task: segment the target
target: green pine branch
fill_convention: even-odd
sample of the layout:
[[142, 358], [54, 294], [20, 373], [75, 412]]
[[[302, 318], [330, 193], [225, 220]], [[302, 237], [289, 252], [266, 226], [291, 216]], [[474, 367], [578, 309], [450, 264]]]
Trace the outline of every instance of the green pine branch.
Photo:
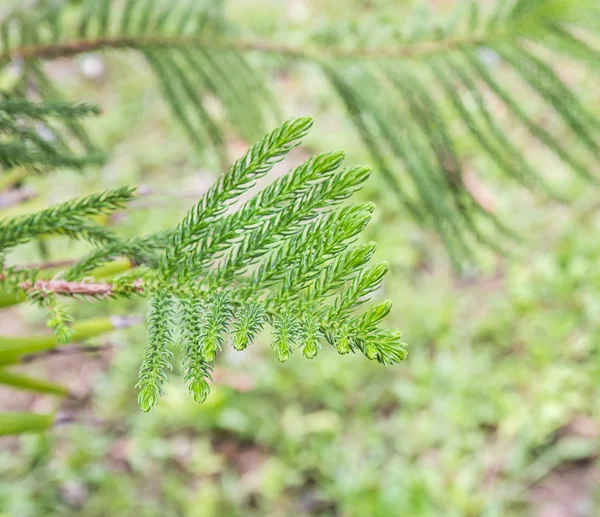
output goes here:
[[[313, 123], [310, 117], [288, 120], [253, 146], [222, 175], [176, 227], [156, 234], [122, 239], [111, 233], [108, 241], [90, 238], [90, 216], [121, 210], [134, 195], [135, 188], [123, 187], [69, 201], [29, 215], [0, 221], [0, 253], [48, 233], [66, 233], [73, 238], [88, 237], [96, 248], [48, 279], [43, 269], [2, 266], [0, 274], [0, 289], [14, 294], [24, 293], [29, 300], [50, 310], [48, 326], [54, 330], [58, 344], [64, 344], [77, 335], [72, 318], [64, 311], [60, 298], [99, 299], [140, 296], [150, 298], [147, 336], [137, 385], [141, 410], [149, 411], [163, 395], [175, 348], [181, 346], [185, 383], [196, 401], [203, 402], [209, 394], [215, 360], [229, 341], [236, 350], [243, 350], [256, 341], [267, 324], [271, 330], [273, 351], [280, 361], [286, 361], [299, 348], [307, 359], [315, 358], [327, 341], [341, 353], [355, 352], [388, 366], [405, 358], [406, 348], [397, 331], [383, 331], [377, 326], [392, 306], [387, 302], [358, 316], [353, 311], [380, 287], [387, 267], [384, 263], [371, 269], [368, 264], [376, 246], [355, 244], [370, 219], [375, 206], [371, 203], [341, 204], [363, 186], [370, 173], [370, 167], [342, 168], [343, 151], [319, 154], [270, 184], [241, 205], [239, 199], [304, 137]], [[126, 256], [134, 267], [107, 280], [102, 277], [107, 262]]]

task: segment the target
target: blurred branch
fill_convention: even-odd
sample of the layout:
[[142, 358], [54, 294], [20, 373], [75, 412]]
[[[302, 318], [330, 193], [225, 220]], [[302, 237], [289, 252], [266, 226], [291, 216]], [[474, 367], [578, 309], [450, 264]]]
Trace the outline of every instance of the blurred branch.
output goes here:
[[4, 61], [14, 59], [50, 59], [66, 57], [106, 49], [116, 49], [150, 47], [201, 47], [221, 50], [254, 51], [316, 61], [326, 58], [342, 58], [363, 59], [384, 58], [393, 59], [408, 58], [452, 51], [464, 47], [489, 46], [491, 42], [502, 39], [507, 35], [499, 33], [494, 36], [468, 36], [436, 41], [430, 41], [379, 48], [347, 48], [335, 46], [309, 48], [305, 46], [299, 47], [273, 42], [257, 40], [242, 40], [212, 39], [208, 40], [204, 37], [191, 35], [185, 36], [162, 36], [102, 37], [91, 39], [82, 39], [60, 43], [22, 46], [0, 54], [0, 60]]
[[[11, 337], [5, 336], [0, 336], [0, 366], [4, 367], [20, 363], [25, 358], [44, 351], [61, 347], [55, 335], [51, 335]], [[70, 328], [75, 332], [71, 341], [81, 341], [107, 333], [114, 330], [127, 328], [143, 321], [143, 317], [136, 315], [130, 316], [115, 316], [78, 321]]]
[[26, 376], [22, 374], [8, 371], [4, 369], [0, 369], [0, 385], [5, 385], [17, 389], [62, 396], [69, 396], [70, 394], [68, 389], [61, 385], [31, 377]]

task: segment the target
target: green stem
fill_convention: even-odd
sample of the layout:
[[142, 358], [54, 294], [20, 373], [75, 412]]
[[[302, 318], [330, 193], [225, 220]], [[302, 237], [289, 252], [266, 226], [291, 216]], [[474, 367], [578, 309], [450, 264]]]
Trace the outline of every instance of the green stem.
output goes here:
[[[24, 356], [51, 349], [61, 346], [57, 343], [55, 334], [32, 337], [0, 337], [0, 366], [4, 366], [19, 363]], [[91, 319], [75, 323], [72, 327], [74, 334], [71, 342], [79, 341], [104, 334], [115, 329], [127, 327], [138, 322], [138, 318], [109, 317], [111, 318], [101, 318]]]
[[133, 268], [134, 265], [129, 258], [123, 257], [114, 260], [96, 268], [87, 273], [87, 276], [100, 279], [106, 279], [129, 270]]
[[5, 291], [0, 291], [0, 309], [9, 307], [18, 304], [22, 302], [26, 299], [26, 294], [24, 290], [20, 291], [16, 293]]
[[0, 436], [19, 434], [31, 432], [39, 432], [48, 430], [53, 425], [55, 416], [54, 414], [42, 414], [18, 412], [11, 412], [7, 413], [0, 413]]
[[9, 386], [23, 390], [62, 396], [67, 396], [69, 393], [68, 389], [60, 385], [41, 380], [16, 373], [11, 372], [4, 370], [0, 370], [0, 384]]

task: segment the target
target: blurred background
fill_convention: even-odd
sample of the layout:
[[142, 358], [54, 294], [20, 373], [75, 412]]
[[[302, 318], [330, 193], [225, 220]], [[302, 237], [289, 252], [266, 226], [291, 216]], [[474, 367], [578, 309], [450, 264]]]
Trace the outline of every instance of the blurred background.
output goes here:
[[[84, 350], [72, 344], [59, 353], [40, 357], [21, 368], [66, 385], [75, 396], [58, 406], [65, 421], [46, 434], [0, 439], [0, 516], [11, 516], [291, 516], [495, 516], [582, 517], [600, 515], [600, 218], [596, 190], [562, 179], [564, 190], [577, 193], [565, 204], [543, 199], [495, 174], [485, 183], [487, 158], [479, 157], [471, 188], [523, 237], [504, 255], [485, 251], [473, 267], [457, 273], [437, 238], [413, 222], [397, 204], [378, 168], [358, 198], [376, 202], [377, 209], [364, 237], [379, 244], [375, 259], [390, 261], [390, 271], [376, 299], [391, 299], [395, 306], [386, 324], [401, 329], [410, 348], [407, 362], [388, 369], [355, 355], [341, 356], [327, 348], [312, 362], [298, 355], [281, 365], [265, 341], [239, 354], [228, 348], [219, 358], [212, 393], [202, 406], [191, 400], [179, 375], [173, 376], [159, 405], [147, 415], [138, 410], [134, 386], [146, 332], [142, 324], [96, 338]], [[10, 211], [31, 210], [71, 197], [124, 184], [143, 184], [147, 193], [109, 221], [125, 236], [174, 226], [223, 170], [213, 151], [195, 153], [165, 104], [151, 72], [136, 55], [92, 54], [48, 62], [46, 70], [60, 84], [68, 98], [98, 102], [104, 113], [85, 125], [97, 143], [111, 155], [102, 171], [82, 174], [67, 171], [28, 180], [30, 199]], [[233, 0], [226, 9], [229, 16], [263, 38], [301, 46], [308, 40], [306, 26], [366, 34], [374, 41], [385, 41], [391, 28], [414, 12], [415, 2], [392, 0], [353, 1], [319, 0]], [[346, 148], [350, 165], [373, 162], [340, 103], [314, 66], [274, 64], [267, 74], [285, 116], [313, 115], [316, 123], [308, 138], [272, 174], [279, 175], [318, 151]], [[19, 336], [47, 332], [43, 312], [25, 304], [0, 311], [0, 334]], [[52, 411], [58, 407], [55, 398], [1, 388], [0, 410]], [[144, 300], [68, 305], [78, 319], [101, 315], [144, 314]], [[600, 92], [587, 76], [571, 75], [566, 62], [563, 76], [594, 112], [600, 113]], [[86, 245], [53, 239], [43, 243], [43, 257], [56, 262], [84, 252]], [[544, 177], [561, 176], [561, 167], [532, 139], [526, 151], [540, 161]], [[226, 144], [230, 160], [239, 157], [250, 144], [231, 131]], [[40, 246], [20, 246], [17, 258], [21, 263], [40, 263]], [[444, 16], [457, 5], [454, 0], [428, 1], [433, 13]], [[543, 119], [542, 104], [530, 108]], [[0, 205], [0, 218], [9, 213]]]

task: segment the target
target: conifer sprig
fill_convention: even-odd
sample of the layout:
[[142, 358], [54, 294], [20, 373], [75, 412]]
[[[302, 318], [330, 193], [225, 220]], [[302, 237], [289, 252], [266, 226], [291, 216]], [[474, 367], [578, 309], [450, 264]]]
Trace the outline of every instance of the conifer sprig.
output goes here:
[[[46, 278], [43, 269], [19, 270], [5, 265], [0, 274], [0, 286], [15, 293], [23, 290], [31, 300], [46, 306], [52, 313], [49, 323], [61, 344], [71, 338], [71, 320], [60, 305], [59, 298], [108, 299], [140, 295], [150, 298], [147, 339], [138, 381], [140, 407], [147, 412], [162, 396], [175, 345], [181, 345], [184, 379], [195, 400], [202, 403], [209, 394], [215, 360], [229, 341], [235, 350], [243, 350], [255, 342], [266, 326], [270, 327], [273, 349], [278, 360], [286, 362], [297, 348], [306, 358], [314, 359], [327, 341], [341, 353], [358, 352], [387, 366], [403, 359], [406, 353], [399, 333], [379, 330], [378, 324], [390, 310], [390, 303], [381, 304], [359, 316], [352, 311], [380, 287], [387, 268], [385, 264], [369, 268], [368, 263], [376, 246], [354, 244], [369, 221], [375, 206], [370, 203], [340, 205], [362, 186], [370, 174], [370, 167], [342, 168], [344, 153], [340, 151], [317, 155], [264, 188], [243, 204], [238, 204], [241, 196], [256, 186], [256, 180], [262, 177], [298, 143], [313, 123], [310, 118], [291, 119], [259, 141], [224, 174], [175, 228], [151, 235], [122, 239], [111, 233], [91, 239], [93, 224], [87, 217], [120, 209], [134, 196], [135, 188], [114, 189], [53, 206], [38, 213], [0, 221], [0, 251], [45, 234], [69, 232], [72, 237], [88, 236], [98, 247], [53, 278]], [[107, 261], [127, 256], [137, 267], [107, 280], [93, 276]]]
[[25, 99], [13, 98], [2, 101], [0, 105], [0, 122], [10, 121], [15, 116], [28, 119], [37, 120], [45, 120], [56, 117], [63, 119], [73, 119], [87, 117], [93, 115], [99, 115], [101, 111], [98, 105], [80, 102], [75, 103], [60, 101], [33, 102]]
[[[306, 358], [315, 358], [326, 339], [343, 353], [354, 351], [387, 365], [404, 358], [406, 352], [399, 333], [379, 334], [377, 324], [389, 311], [390, 303], [360, 319], [350, 319], [352, 311], [380, 286], [387, 268], [385, 264], [369, 269], [367, 264], [374, 250], [374, 245], [350, 247], [368, 222], [375, 206], [367, 203], [336, 207], [364, 184], [370, 173], [368, 166], [340, 170], [344, 153], [338, 152], [316, 156], [268, 186], [232, 213], [225, 215], [219, 206], [223, 199], [230, 206], [245, 191], [253, 186], [255, 175], [271, 167], [273, 156], [280, 157], [310, 125], [310, 119], [291, 120], [264, 139], [228, 171], [176, 228], [176, 239], [185, 256], [175, 262], [184, 265], [170, 270], [170, 277], [160, 265], [153, 289], [160, 289], [165, 282], [179, 294], [180, 325], [183, 335], [183, 356], [185, 379], [196, 401], [204, 401], [209, 391], [210, 374], [217, 354], [222, 348], [229, 333], [234, 349], [243, 350], [254, 340], [268, 321], [272, 329], [272, 346], [279, 361], [286, 361], [296, 348], [301, 348]], [[213, 224], [205, 226], [198, 213], [209, 214]], [[201, 227], [203, 239], [196, 233]], [[264, 153], [269, 148], [280, 150]]]
[[124, 207], [134, 196], [136, 188], [128, 187], [121, 187], [63, 203], [30, 215], [26, 215], [11, 219], [0, 220], [0, 251], [2, 251], [40, 235], [48, 233], [66, 234], [74, 238], [82, 238], [95, 242], [104, 242], [116, 240], [110, 231], [84, 218], [101, 214], [109, 214]]
[[183, 366], [184, 380], [188, 385], [189, 391], [197, 402], [204, 402], [210, 391], [208, 381], [212, 381], [213, 362], [205, 360], [204, 346], [207, 329], [202, 298], [198, 296], [185, 296], [180, 299], [181, 323], [183, 344]]
[[203, 268], [211, 261], [217, 258], [222, 251], [230, 247], [232, 243], [238, 241], [243, 230], [251, 229], [263, 226], [267, 220], [275, 218], [281, 210], [293, 205], [297, 202], [318, 183], [330, 178], [344, 159], [344, 152], [333, 152], [313, 157], [289, 174], [278, 179], [256, 195], [233, 214], [223, 217], [219, 226], [212, 231], [210, 229], [202, 243], [192, 249], [188, 257], [188, 263], [193, 264], [195, 268]]
[[[80, 118], [99, 114], [99, 108], [94, 105], [82, 103], [72, 104], [59, 100], [40, 102], [33, 102], [22, 97], [17, 92], [0, 99], [0, 164], [5, 170], [24, 169], [27, 173], [47, 171], [58, 168], [82, 169], [90, 165], [97, 165], [103, 162], [105, 158], [104, 154], [97, 151], [89, 142], [79, 122]], [[74, 152], [65, 132], [66, 125], [84, 145], [87, 153]], [[58, 97], [52, 89], [51, 98]]]
[[[306, 223], [328, 212], [362, 186], [371, 173], [370, 167], [360, 166], [355, 168], [338, 170], [322, 182], [315, 185], [304, 194], [296, 203], [288, 204], [272, 218], [265, 220], [263, 224], [247, 233], [240, 241], [239, 245], [231, 250], [224, 260], [219, 264], [219, 268], [216, 274], [216, 282], [228, 281], [246, 270], [270, 250], [286, 242], [303, 231]], [[261, 276], [261, 270], [270, 269], [278, 258], [276, 254], [269, 257], [265, 263], [260, 265], [254, 279]]]
[[164, 247], [164, 242], [161, 246], [161, 235], [157, 236], [142, 236], [116, 240], [103, 247], [97, 248], [85, 257], [74, 264], [65, 272], [64, 277], [67, 280], [73, 280], [79, 277], [83, 277], [88, 272], [111, 260], [121, 257], [126, 257], [138, 264], [144, 264], [156, 267], [158, 265], [159, 257], [158, 251]]
[[74, 334], [74, 330], [69, 326], [75, 321], [70, 315], [66, 313], [56, 298], [56, 295], [53, 293], [48, 295], [43, 299], [52, 316], [47, 323], [48, 327], [52, 329], [56, 337], [58, 344], [64, 344], [69, 343]]
[[255, 144], [245, 155], [234, 163], [230, 168], [203, 197], [201, 201], [190, 210], [169, 241], [162, 268], [165, 275], [172, 274], [176, 267], [185, 260], [183, 251], [189, 248], [205, 237], [207, 229], [227, 208], [241, 193], [254, 186], [256, 180], [263, 176], [293, 148], [306, 133], [313, 123], [308, 117], [287, 122]]
[[139, 380], [136, 386], [139, 390], [138, 402], [142, 411], [149, 411], [163, 394], [163, 386], [167, 378], [165, 370], [172, 369], [171, 361], [173, 354], [170, 348], [174, 345], [172, 333], [173, 319], [173, 298], [169, 292], [158, 290], [150, 302], [151, 309], [148, 314], [147, 342], [144, 349], [142, 365], [140, 369]]

